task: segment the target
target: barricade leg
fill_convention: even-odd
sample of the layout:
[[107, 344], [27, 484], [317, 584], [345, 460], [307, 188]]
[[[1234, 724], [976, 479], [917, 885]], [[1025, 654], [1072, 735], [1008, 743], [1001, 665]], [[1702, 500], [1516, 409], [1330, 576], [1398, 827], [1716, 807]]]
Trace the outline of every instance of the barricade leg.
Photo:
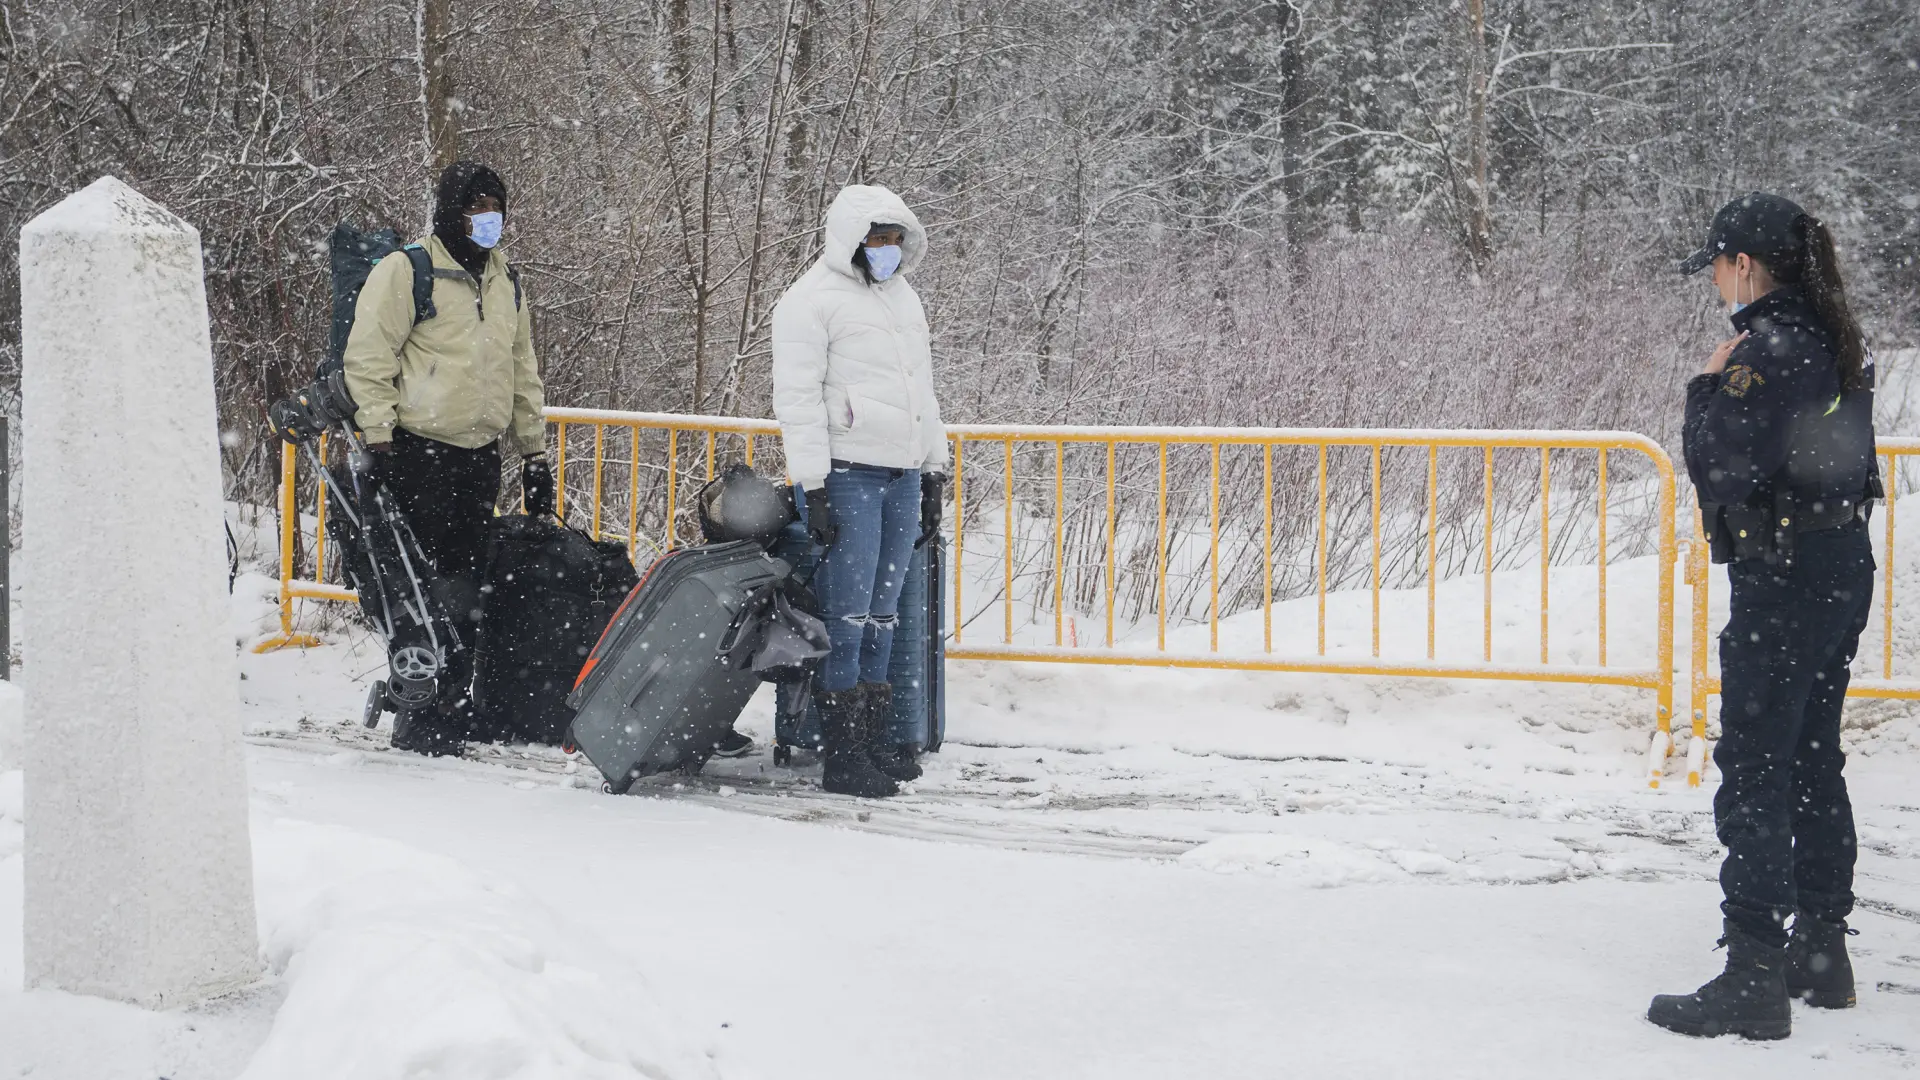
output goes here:
[[294, 446], [283, 444], [280, 492], [280, 574], [279, 605], [280, 631], [255, 644], [251, 651], [259, 655], [285, 648], [308, 648], [323, 644], [317, 636], [294, 631], [292, 583], [294, 575], [294, 546], [297, 527], [296, 468], [297, 456]]
[[1653, 735], [1647, 755], [1647, 770], [1650, 788], [1659, 788], [1664, 774], [1665, 763], [1671, 752], [1673, 741], [1671, 733], [1664, 722]]

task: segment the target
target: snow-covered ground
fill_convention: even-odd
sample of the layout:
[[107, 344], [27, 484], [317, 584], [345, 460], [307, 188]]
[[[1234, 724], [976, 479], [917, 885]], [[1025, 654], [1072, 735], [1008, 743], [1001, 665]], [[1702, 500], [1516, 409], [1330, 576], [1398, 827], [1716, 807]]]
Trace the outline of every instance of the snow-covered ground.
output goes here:
[[[1771, 1045], [1675, 1038], [1641, 1018], [1650, 994], [1694, 987], [1719, 968], [1711, 787], [1647, 789], [1641, 779], [1652, 697], [1635, 690], [1044, 665], [952, 664], [950, 743], [909, 796], [868, 804], [821, 794], [811, 771], [774, 768], [766, 753], [713, 765], [702, 778], [650, 780], [625, 799], [601, 795], [591, 767], [549, 751], [493, 747], [465, 762], [397, 755], [356, 725], [364, 684], [382, 662], [358, 632], [339, 631], [326, 649], [242, 657], [265, 979], [254, 990], [186, 1012], [159, 1013], [20, 987], [20, 774], [0, 773], [0, 1077], [526, 1077], [1157, 1077], [1382, 1076], [1877, 1075], [1920, 1067], [1920, 754], [1920, 714], [1898, 704], [1857, 705], [1850, 772], [1863, 840], [1854, 941], [1861, 1006], [1838, 1014], [1796, 1009], [1794, 1038]], [[1646, 663], [1641, 596], [1655, 577], [1646, 560], [1618, 564], [1610, 584], [1614, 663]], [[1498, 632], [1537, 649], [1537, 569], [1496, 584]], [[1384, 598], [1388, 651], [1425, 648], [1425, 591]], [[261, 631], [271, 583], [243, 577], [236, 602], [236, 638]], [[1371, 612], [1364, 593], [1330, 603], [1331, 633], [1349, 641]], [[1479, 605], [1449, 605], [1442, 641], [1479, 643]], [[1277, 609], [1281, 642], [1312, 634], [1312, 599]], [[1554, 632], [1556, 663], [1593, 663], [1574, 621]], [[1580, 572], [1555, 577], [1555, 614], [1578, 612]], [[1258, 641], [1258, 613], [1223, 627], [1223, 643]], [[764, 740], [771, 718], [763, 696], [743, 724]]]

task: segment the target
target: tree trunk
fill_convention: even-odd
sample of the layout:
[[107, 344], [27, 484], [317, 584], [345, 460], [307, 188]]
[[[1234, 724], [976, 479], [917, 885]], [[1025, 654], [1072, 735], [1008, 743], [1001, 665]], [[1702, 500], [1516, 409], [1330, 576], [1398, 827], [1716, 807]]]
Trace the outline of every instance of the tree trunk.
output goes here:
[[1488, 125], [1488, 101], [1489, 81], [1486, 52], [1484, 0], [1466, 0], [1470, 26], [1469, 49], [1469, 135], [1470, 203], [1467, 209], [1467, 245], [1470, 258], [1476, 271], [1484, 270], [1490, 263], [1492, 255], [1492, 229], [1489, 180], [1490, 135]]
[[1290, 278], [1296, 283], [1304, 281], [1306, 270], [1303, 248], [1305, 238], [1305, 207], [1302, 165], [1306, 155], [1305, 141], [1306, 101], [1304, 42], [1305, 38], [1304, 13], [1296, 3], [1289, 2], [1286, 7], [1281, 59], [1281, 76], [1283, 81], [1282, 112], [1280, 123], [1283, 176], [1281, 186], [1284, 201], [1283, 222]]
[[816, 91], [816, 25], [825, 17], [819, 0], [806, 0], [796, 29], [790, 78], [795, 101], [792, 122], [788, 125], [783, 191], [788, 208], [797, 208], [806, 205], [812, 159], [810, 120]]
[[454, 89], [448, 44], [452, 27], [451, 0], [421, 0], [416, 15], [416, 31], [420, 77], [425, 163], [435, 177], [458, 158], [458, 126], [456, 121]]
[[714, 198], [713, 187], [719, 166], [715, 158], [715, 126], [717, 117], [721, 34], [721, 0], [714, 0], [709, 72], [702, 160], [701, 200], [699, 228], [699, 264], [694, 269], [695, 327], [692, 411], [699, 412], [703, 409], [707, 390], [706, 377], [709, 311], [709, 303], [712, 293], [712, 235]]

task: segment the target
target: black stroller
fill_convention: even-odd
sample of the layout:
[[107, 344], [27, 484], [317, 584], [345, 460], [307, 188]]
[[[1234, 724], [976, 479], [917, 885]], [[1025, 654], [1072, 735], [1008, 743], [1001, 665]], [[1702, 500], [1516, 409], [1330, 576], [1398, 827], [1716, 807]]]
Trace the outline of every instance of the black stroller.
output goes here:
[[[372, 457], [351, 421], [357, 409], [336, 366], [308, 388], [270, 408], [270, 417], [280, 438], [300, 448], [319, 475], [325, 476], [331, 511], [326, 518], [327, 532], [340, 554], [344, 579], [357, 591], [363, 618], [386, 644], [389, 675], [371, 686], [362, 717], [367, 727], [376, 727], [383, 713], [403, 714], [436, 706], [441, 692], [440, 677], [455, 654], [471, 648], [447, 614], [443, 585], [422, 552], [412, 530], [390, 492], [373, 478]], [[319, 452], [319, 438], [329, 432], [348, 448], [344, 466], [327, 466]]]

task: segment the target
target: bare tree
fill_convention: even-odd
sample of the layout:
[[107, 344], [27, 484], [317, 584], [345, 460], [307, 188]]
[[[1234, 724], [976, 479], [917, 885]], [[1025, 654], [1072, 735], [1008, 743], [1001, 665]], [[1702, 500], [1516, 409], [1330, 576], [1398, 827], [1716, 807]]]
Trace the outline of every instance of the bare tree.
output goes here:
[[[1074, 0], [601, 0], [229, 3], [224, 0], [0, 0], [0, 218], [9, 241], [29, 217], [103, 172], [119, 173], [202, 228], [233, 496], [270, 502], [277, 450], [258, 422], [267, 402], [309, 376], [328, 335], [326, 233], [341, 218], [422, 231], [432, 168], [461, 155], [494, 163], [515, 193], [508, 250], [523, 273], [553, 403], [765, 414], [769, 397], [767, 319], [782, 290], [818, 255], [822, 211], [842, 183], [879, 181], [901, 192], [930, 225], [933, 253], [916, 277], [932, 316], [944, 404], [954, 420], [1634, 427], [1671, 442], [1676, 371], [1717, 331], [1710, 306], [1668, 272], [1719, 202], [1744, 188], [1779, 187], [1826, 217], [1840, 235], [1856, 299], [1877, 342], [1911, 342], [1916, 334], [1920, 84], [1920, 13], [1902, 0], [1707, 1], [1677, 6], [1646, 0]], [[0, 257], [0, 392], [18, 385], [18, 261]], [[1232, 473], [1236, 498], [1252, 490], [1253, 474]]]
[[417, 53], [425, 162], [430, 175], [436, 176], [459, 157], [459, 132], [456, 115], [458, 103], [454, 95], [453, 72], [449, 51], [453, 27], [452, 0], [419, 0], [416, 15]]

